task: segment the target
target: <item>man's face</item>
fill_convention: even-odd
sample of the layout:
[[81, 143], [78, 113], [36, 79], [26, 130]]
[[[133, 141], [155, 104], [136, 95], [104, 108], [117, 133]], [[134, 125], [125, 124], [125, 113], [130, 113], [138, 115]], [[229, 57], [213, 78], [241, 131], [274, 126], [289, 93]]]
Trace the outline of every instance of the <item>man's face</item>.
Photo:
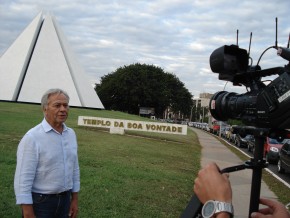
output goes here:
[[48, 104], [44, 109], [44, 111], [45, 117], [48, 123], [53, 127], [57, 127], [61, 125], [62, 125], [63, 122], [65, 122], [68, 116], [68, 112], [69, 108], [68, 104], [68, 100], [64, 94], [52, 94], [54, 95], [50, 95], [48, 99]]

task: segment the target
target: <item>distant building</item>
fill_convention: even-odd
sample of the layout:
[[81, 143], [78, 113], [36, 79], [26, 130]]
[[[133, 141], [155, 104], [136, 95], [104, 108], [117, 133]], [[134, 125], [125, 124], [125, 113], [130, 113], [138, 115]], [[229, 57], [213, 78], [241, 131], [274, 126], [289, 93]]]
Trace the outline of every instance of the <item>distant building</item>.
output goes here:
[[208, 108], [210, 100], [213, 95], [214, 94], [206, 93], [200, 93], [199, 97], [197, 97], [193, 98], [193, 105], [191, 113], [191, 117], [190, 119], [191, 121], [204, 122], [208, 120], [209, 112]]
[[194, 104], [197, 108], [197, 106], [203, 107], [207, 107], [209, 106], [209, 102], [211, 98], [213, 95], [214, 94], [206, 93], [200, 93], [199, 97], [194, 98], [193, 100]]

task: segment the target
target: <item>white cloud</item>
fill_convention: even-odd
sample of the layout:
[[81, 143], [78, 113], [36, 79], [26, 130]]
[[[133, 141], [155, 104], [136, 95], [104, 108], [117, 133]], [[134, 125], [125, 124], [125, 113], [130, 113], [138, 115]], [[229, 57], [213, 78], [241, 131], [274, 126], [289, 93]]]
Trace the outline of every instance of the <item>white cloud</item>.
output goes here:
[[[223, 89], [226, 82], [218, 80], [218, 74], [210, 72], [209, 57], [214, 50], [226, 44], [236, 44], [236, 30], [239, 29], [239, 45], [248, 50], [250, 33], [253, 32], [251, 55], [255, 64], [263, 51], [275, 43], [275, 18], [279, 17], [278, 40], [279, 44], [286, 46], [290, 30], [289, 21], [290, 15], [288, 11], [290, 7], [290, 2], [286, 0], [261, 1], [257, 0], [235, 0], [231, 1], [225, 0], [175, 0], [171, 1], [165, 0], [132, 1], [128, 0], [109, 1], [105, 0], [90, 0], [86, 1], [78, 0], [16, 0], [0, 2], [0, 56], [5, 51], [21, 32], [41, 10], [52, 13], [61, 27], [78, 59], [85, 70], [94, 81], [99, 81], [101, 77], [114, 71], [119, 67], [137, 62], [156, 65], [168, 72], [172, 72], [183, 82], [190, 92], [196, 96], [201, 92], [215, 92]], [[261, 63], [262, 68], [266, 68], [285, 65], [286, 61], [276, 56], [275, 50], [267, 52], [262, 58]], [[225, 88], [240, 92], [246, 92], [244, 88], [232, 87], [229, 82]]]

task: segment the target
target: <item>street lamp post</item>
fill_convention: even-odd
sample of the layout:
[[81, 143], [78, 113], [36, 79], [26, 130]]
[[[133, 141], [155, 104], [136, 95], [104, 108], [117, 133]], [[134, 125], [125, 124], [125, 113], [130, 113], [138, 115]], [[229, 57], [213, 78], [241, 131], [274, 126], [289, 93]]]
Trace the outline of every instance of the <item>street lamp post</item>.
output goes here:
[[[194, 104], [193, 104], [191, 108], [190, 119], [190, 123], [192, 120], [192, 115]], [[193, 103], [195, 102], [193, 101], [192, 101]], [[194, 95], [193, 96], [194, 98]]]
[[191, 109], [190, 118], [190, 123], [192, 120], [192, 113], [194, 105], [193, 107], [192, 105]]

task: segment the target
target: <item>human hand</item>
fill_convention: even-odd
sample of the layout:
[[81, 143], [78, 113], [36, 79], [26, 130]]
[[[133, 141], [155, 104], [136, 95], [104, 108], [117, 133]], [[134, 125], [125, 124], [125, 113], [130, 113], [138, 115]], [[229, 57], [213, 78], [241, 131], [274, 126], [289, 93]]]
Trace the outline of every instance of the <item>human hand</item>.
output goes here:
[[221, 174], [219, 169], [217, 165], [215, 163], [211, 163], [206, 166], [206, 167], [199, 171], [198, 176], [195, 180], [194, 189], [195, 194], [196, 194], [199, 199], [203, 205], [206, 201], [210, 200], [214, 200], [231, 203], [232, 201], [232, 191], [228, 177], [228, 174]]
[[77, 217], [78, 209], [78, 193], [72, 193], [72, 197], [69, 211], [69, 217], [71, 218], [75, 218]]
[[35, 217], [32, 204], [22, 204], [21, 206], [22, 210], [22, 214], [24, 218], [35, 218]]
[[258, 211], [260, 212], [254, 212], [251, 214], [251, 218], [290, 218], [290, 215], [285, 206], [281, 203], [280, 202], [268, 199], [261, 198], [260, 201], [261, 204], [268, 206], [267, 208], [263, 208]]

